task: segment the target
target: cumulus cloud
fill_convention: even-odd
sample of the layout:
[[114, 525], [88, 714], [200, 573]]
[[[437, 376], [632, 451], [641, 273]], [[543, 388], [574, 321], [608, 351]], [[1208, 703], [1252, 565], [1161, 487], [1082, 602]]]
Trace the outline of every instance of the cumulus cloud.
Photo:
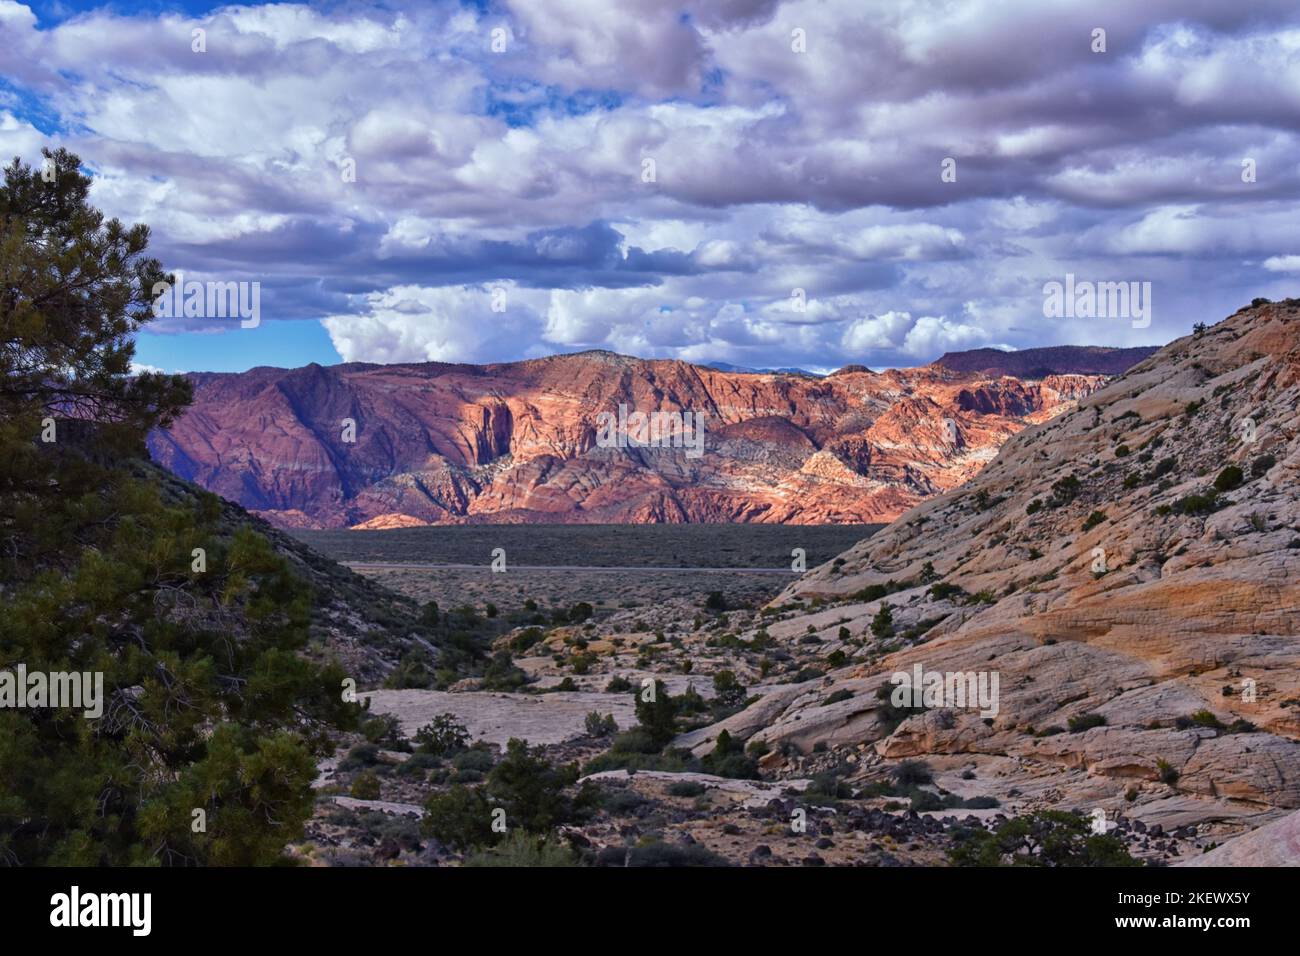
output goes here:
[[870, 315], [856, 320], [846, 328], [843, 337], [843, 345], [846, 350], [853, 353], [872, 352], [884, 352], [900, 348], [914, 323], [909, 312], [888, 312], [882, 315]]
[[400, 286], [364, 295], [357, 311], [326, 317], [322, 320], [343, 360], [386, 363], [435, 361], [448, 362], [490, 362], [518, 357], [511, 344], [535, 339], [541, 324], [542, 294], [504, 284], [491, 287], [438, 287]]
[[1266, 270], [1274, 272], [1300, 273], [1300, 255], [1271, 256], [1263, 262], [1263, 266]]
[[46, 145], [46, 139], [34, 126], [17, 118], [8, 111], [0, 110], [0, 154], [9, 157], [19, 156], [30, 163], [36, 163], [39, 159], [41, 145]]
[[[1258, 295], [1286, 294], [1296, 270], [1300, 22], [1293, 0], [1250, 3], [991, 0], [953, 5], [943, 0], [687, 0], [678, 6], [650, 0], [508, 0], [499, 5], [256, 4], [222, 7], [197, 15], [106, 8], [59, 18], [0, 0], [0, 150], [34, 162], [42, 145], [69, 145], [95, 173], [94, 199], [110, 214], [152, 225], [156, 251], [169, 267], [221, 279], [262, 280], [267, 321], [321, 320], [342, 357], [356, 361], [501, 360], [584, 346], [761, 366], [913, 363], [970, 346], [1163, 342]], [[1159, 305], [1151, 327], [1141, 332], [1042, 321], [1041, 284], [1069, 273], [1153, 281]], [[507, 287], [511, 308], [493, 313], [485, 289]], [[1106, 26], [1107, 52], [1092, 52], [1092, 28]], [[206, 52], [192, 50], [193, 30], [206, 30]]]

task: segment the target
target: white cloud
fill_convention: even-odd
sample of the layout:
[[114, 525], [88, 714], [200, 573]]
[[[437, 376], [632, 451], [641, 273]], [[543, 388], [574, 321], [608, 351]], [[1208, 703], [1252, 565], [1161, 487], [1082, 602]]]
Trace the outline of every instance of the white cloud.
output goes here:
[[952, 321], [942, 317], [922, 316], [908, 332], [903, 344], [903, 351], [915, 357], [928, 359], [936, 357], [943, 352], [964, 349], [986, 344], [985, 333], [976, 327]]
[[622, 86], [631, 79], [641, 91], [653, 94], [688, 92], [698, 87], [705, 54], [702, 38], [680, 15], [677, 7], [657, 0], [622, 0], [618, 4], [600, 0], [507, 0], [521, 28], [520, 35], [526, 44], [547, 49], [534, 66], [544, 80], [572, 87]]
[[401, 286], [366, 295], [360, 314], [331, 315], [322, 320], [338, 353], [347, 361], [390, 362], [488, 362], [516, 356], [512, 349], [521, 341], [534, 340], [539, 330], [542, 296], [534, 290], [525, 290], [502, 284], [504, 312], [493, 311], [494, 288]]
[[[34, 159], [50, 127], [95, 170], [94, 200], [110, 214], [152, 225], [156, 249], [170, 268], [260, 277], [297, 316], [321, 316], [342, 355], [360, 360], [505, 358], [588, 345], [770, 365], [833, 365], [870, 350], [875, 365], [993, 341], [1022, 347], [1106, 336], [1102, 330], [1042, 323], [1040, 284], [1065, 273], [1159, 279], [1160, 312], [1145, 341], [1167, 339], [1256, 294], [1261, 264], [1282, 283], [1300, 246], [1296, 60], [1300, 50], [1300, 11], [1282, 0], [1231, 5], [1155, 0], [1140, 4], [1014, 0], [953, 5], [943, 0], [687, 0], [678, 6], [651, 0], [513, 0], [484, 14], [457, 4], [387, 8], [293, 4], [226, 7], [198, 17], [90, 11], [60, 23], [38, 22], [27, 6], [0, 0], [0, 150]], [[518, 312], [484, 313], [481, 282], [505, 278]], [[1103, 60], [1089, 51], [1090, 30], [1104, 13], [1111, 50]], [[208, 53], [190, 51], [190, 28], [208, 30]], [[939, 162], [956, 157], [958, 182], [941, 182]], [[492, 28], [507, 30], [507, 52], [489, 51]], [[1258, 182], [1241, 181], [1242, 158], [1257, 160]], [[807, 53], [791, 50], [792, 28], [807, 31]], [[789, 308], [793, 288], [806, 291], [806, 311]], [[655, 159], [656, 182], [640, 181], [644, 159]], [[356, 161], [355, 183], [339, 174], [347, 159]]]
[[1271, 256], [1263, 262], [1263, 267], [1267, 270], [1277, 272], [1300, 273], [1300, 255]]
[[873, 351], [886, 351], [898, 349], [902, 346], [913, 323], [911, 313], [890, 311], [880, 315], [871, 315], [858, 319], [846, 328], [842, 339], [843, 348], [850, 353]]
[[40, 162], [40, 148], [47, 143], [45, 137], [32, 125], [19, 119], [9, 112], [0, 110], [0, 153], [7, 161], [17, 156], [34, 165]]

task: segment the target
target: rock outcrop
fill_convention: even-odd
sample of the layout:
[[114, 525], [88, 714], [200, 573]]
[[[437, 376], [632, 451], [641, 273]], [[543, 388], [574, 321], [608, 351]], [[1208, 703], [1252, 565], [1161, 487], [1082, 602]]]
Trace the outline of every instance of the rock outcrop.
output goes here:
[[[951, 790], [970, 780], [1010, 809], [1073, 807], [1180, 825], [1264, 817], [1300, 805], [1300, 302], [1257, 305], [1167, 346], [1061, 416], [1019, 432], [970, 482], [925, 502], [835, 560], [810, 571], [771, 604], [765, 636], [786, 646], [815, 639], [834, 667], [826, 676], [774, 691], [724, 723], [733, 738], [764, 742], [770, 749], [868, 748], [877, 769], [905, 759], [928, 759]], [[992, 708], [941, 696], [897, 704], [891, 675], [922, 673], [997, 676], [997, 695]], [[705, 750], [721, 724], [679, 742]]]
[[[437, 523], [576, 523], [683, 522], [860, 523], [889, 521], [926, 498], [959, 485], [978, 471], [1008, 437], [1065, 409], [1104, 384], [1103, 376], [1053, 373], [1027, 379], [955, 371], [939, 365], [880, 373], [848, 368], [822, 379], [798, 374], [726, 372], [676, 361], [644, 361], [601, 351], [482, 367], [442, 364], [309, 366], [294, 370], [259, 368], [240, 374], [192, 374], [196, 402], [172, 428], [150, 436], [152, 456], [171, 470], [287, 528], [398, 527]], [[618, 412], [620, 404], [630, 412], [702, 414], [705, 438], [701, 455], [686, 447], [602, 447], [600, 414]]]
[[1156, 347], [1111, 348], [1092, 346], [1052, 346], [1011, 352], [989, 348], [947, 353], [933, 364], [955, 371], [991, 375], [1006, 375], [1024, 378], [1040, 378], [1046, 375], [1059, 373], [1119, 375], [1157, 351]]
[[1300, 811], [1287, 815], [1201, 855], [1181, 862], [1180, 866], [1205, 867], [1291, 867], [1300, 866]]

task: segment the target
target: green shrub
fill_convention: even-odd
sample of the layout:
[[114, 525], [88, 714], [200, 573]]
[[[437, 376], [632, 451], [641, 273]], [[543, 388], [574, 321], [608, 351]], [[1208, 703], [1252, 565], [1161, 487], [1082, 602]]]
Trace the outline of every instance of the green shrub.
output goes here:
[[617, 754], [656, 754], [662, 749], [662, 743], [658, 742], [645, 727], [639, 726], [617, 734], [610, 749]]
[[451, 758], [451, 764], [458, 772], [470, 772], [485, 773], [491, 770], [495, 761], [494, 753], [490, 750], [486, 744], [480, 743], [462, 751]]
[[877, 689], [876, 696], [882, 702], [877, 712], [881, 720], [886, 735], [890, 734], [905, 720], [914, 715], [925, 713], [925, 706], [894, 706], [893, 699], [894, 685], [887, 683]]
[[933, 783], [933, 773], [930, 768], [925, 762], [917, 760], [903, 760], [895, 769], [893, 773], [893, 780], [898, 787], [911, 787]]
[[1068, 724], [1070, 732], [1075, 733], [1079, 733], [1095, 727], [1105, 726], [1107, 722], [1105, 717], [1099, 714], [1089, 712], [1068, 719]]
[[1245, 480], [1241, 468], [1235, 465], [1229, 465], [1222, 470], [1215, 479], [1214, 486], [1215, 490], [1221, 493], [1233, 490], [1241, 486]]
[[599, 867], [663, 868], [675, 867], [723, 867], [729, 865], [726, 860], [709, 850], [701, 844], [685, 845], [665, 843], [657, 840], [643, 845], [631, 847], [607, 847], [597, 852], [594, 863]]
[[363, 721], [360, 729], [363, 736], [370, 742], [387, 748], [397, 750], [410, 749], [401, 731], [400, 722], [397, 717], [391, 714], [383, 714], [372, 717]]
[[517, 867], [538, 868], [571, 867], [582, 865], [572, 849], [548, 837], [535, 835], [520, 831], [514, 831], [498, 846], [478, 851], [467, 857], [463, 864], [467, 867]]
[[1217, 730], [1227, 730], [1226, 726], [1210, 711], [1202, 708], [1189, 716], [1181, 716], [1175, 720], [1175, 726], [1179, 729], [1187, 729], [1193, 727], [1200, 727]]
[[705, 770], [716, 775], [738, 779], [757, 779], [759, 775], [756, 760], [744, 753], [743, 746], [732, 738], [728, 731], [724, 729], [717, 736], [714, 751], [704, 757], [701, 762]]
[[947, 582], [937, 582], [929, 588], [928, 593], [936, 600], [944, 600], [949, 598], [961, 596], [965, 593], [961, 587]]
[[673, 748], [647, 753], [638, 753], [612, 749], [594, 758], [583, 767], [583, 774], [588, 775], [610, 770], [624, 769], [633, 772], [643, 770], [651, 770], [678, 773], [704, 771], [701, 762], [688, 750], [681, 748]]
[[429, 601], [421, 607], [421, 623], [428, 627], [435, 627], [439, 622], [439, 606], [436, 601]]
[[379, 762], [379, 748], [376, 744], [366, 743], [353, 746], [339, 763], [338, 769], [345, 772], [373, 765]]
[[618, 729], [617, 724], [612, 714], [602, 715], [598, 712], [594, 711], [587, 714], [585, 721], [585, 729], [588, 736], [599, 738], [611, 736], [616, 733]]
[[364, 771], [355, 777], [349, 792], [353, 798], [365, 800], [379, 800], [381, 793], [381, 786], [378, 778], [372, 771]]
[[541, 749], [530, 749], [524, 741], [512, 737], [507, 743], [505, 754], [489, 773], [486, 788], [493, 805], [505, 809], [509, 824], [533, 832], [545, 832], [558, 825], [579, 821], [594, 807], [599, 796], [591, 785], [586, 785], [571, 799], [564, 791], [578, 779], [577, 765], [571, 764], [556, 768], [543, 757]]
[[1080, 480], [1073, 475], [1068, 475], [1052, 483], [1051, 487], [1052, 495], [1047, 504], [1054, 508], [1062, 506], [1074, 500], [1081, 491], [1082, 487]]
[[441, 763], [441, 759], [435, 755], [416, 752], [398, 766], [395, 772], [402, 776], [413, 776], [422, 778], [427, 771], [439, 767]]
[[715, 673], [713, 677], [713, 685], [715, 692], [715, 699], [723, 708], [734, 708], [743, 703], [746, 698], [747, 690], [745, 686], [738, 681], [733, 671], [729, 670], [722, 670]]
[[489, 845], [497, 841], [501, 835], [492, 830], [492, 808], [481, 787], [468, 787], [457, 784], [444, 791], [432, 793], [425, 801], [425, 814], [422, 821], [423, 832], [451, 848], [463, 852], [473, 847]]
[[1218, 506], [1217, 493], [1212, 490], [1206, 493], [1194, 493], [1183, 497], [1174, 502], [1170, 509], [1175, 513], [1186, 515], [1198, 515], [1209, 514], [1216, 510]]
[[676, 736], [676, 718], [678, 711], [678, 702], [668, 694], [666, 686], [662, 681], [656, 680], [649, 700], [644, 693], [636, 693], [635, 713], [642, 728], [649, 734], [651, 739], [661, 748]]
[[384, 687], [391, 689], [427, 689], [433, 687], [436, 682], [434, 661], [428, 651], [422, 647], [415, 647], [404, 653], [396, 668], [385, 678]]
[[443, 713], [435, 717], [432, 722], [423, 726], [416, 731], [415, 739], [417, 752], [439, 756], [449, 756], [463, 750], [468, 745], [469, 735], [467, 727], [456, 720], [453, 714]]
[[513, 652], [522, 654], [543, 640], [544, 634], [540, 627], [529, 627], [521, 631], [510, 640], [510, 647]]
[[832, 805], [842, 799], [850, 799], [853, 795], [852, 788], [834, 771], [822, 771], [813, 775], [807, 788], [803, 791], [802, 799], [810, 803], [820, 805]]
[[598, 805], [608, 813], [615, 816], [632, 815], [641, 807], [647, 805], [648, 801], [635, 790], [630, 787], [619, 787], [607, 786], [598, 790]]
[[508, 650], [500, 650], [493, 655], [484, 671], [481, 683], [483, 690], [513, 691], [527, 683], [528, 677], [521, 669], [514, 665], [513, 658]]
[[893, 592], [888, 586], [883, 584], [873, 584], [863, 588], [851, 595], [851, 600], [864, 603], [875, 601], [886, 596]]
[[1087, 518], [1082, 526], [1082, 531], [1085, 532], [1089, 531], [1106, 520], [1105, 513], [1095, 509]]
[[707, 788], [703, 785], [695, 781], [676, 781], [668, 786], [667, 791], [671, 796], [687, 798], [692, 798], [697, 797], [705, 793]]
[[888, 603], [882, 603], [872, 621], [870, 627], [872, 633], [876, 638], [881, 639], [892, 635], [894, 629], [892, 611]]
[[1092, 832], [1090, 820], [1078, 814], [1053, 810], [1040, 810], [1026, 816], [1020, 816], [1001, 822], [991, 831], [973, 827], [957, 833], [955, 845], [949, 850], [950, 861], [957, 866], [1111, 867], [1116, 866], [1142, 866], [1142, 862], [1131, 856], [1122, 838], [1115, 834], [1098, 835]]

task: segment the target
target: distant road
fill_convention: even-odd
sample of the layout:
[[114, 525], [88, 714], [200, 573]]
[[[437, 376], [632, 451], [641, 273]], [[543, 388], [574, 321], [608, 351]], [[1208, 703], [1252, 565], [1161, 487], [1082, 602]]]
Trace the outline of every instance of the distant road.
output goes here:
[[[777, 574], [793, 576], [797, 573], [788, 568], [629, 566], [566, 566], [544, 565], [508, 565], [505, 573], [516, 571], [651, 572]], [[472, 570], [491, 571], [490, 564], [441, 564], [378, 562], [341, 562], [346, 566], [355, 570], [377, 569], [382, 570]]]

